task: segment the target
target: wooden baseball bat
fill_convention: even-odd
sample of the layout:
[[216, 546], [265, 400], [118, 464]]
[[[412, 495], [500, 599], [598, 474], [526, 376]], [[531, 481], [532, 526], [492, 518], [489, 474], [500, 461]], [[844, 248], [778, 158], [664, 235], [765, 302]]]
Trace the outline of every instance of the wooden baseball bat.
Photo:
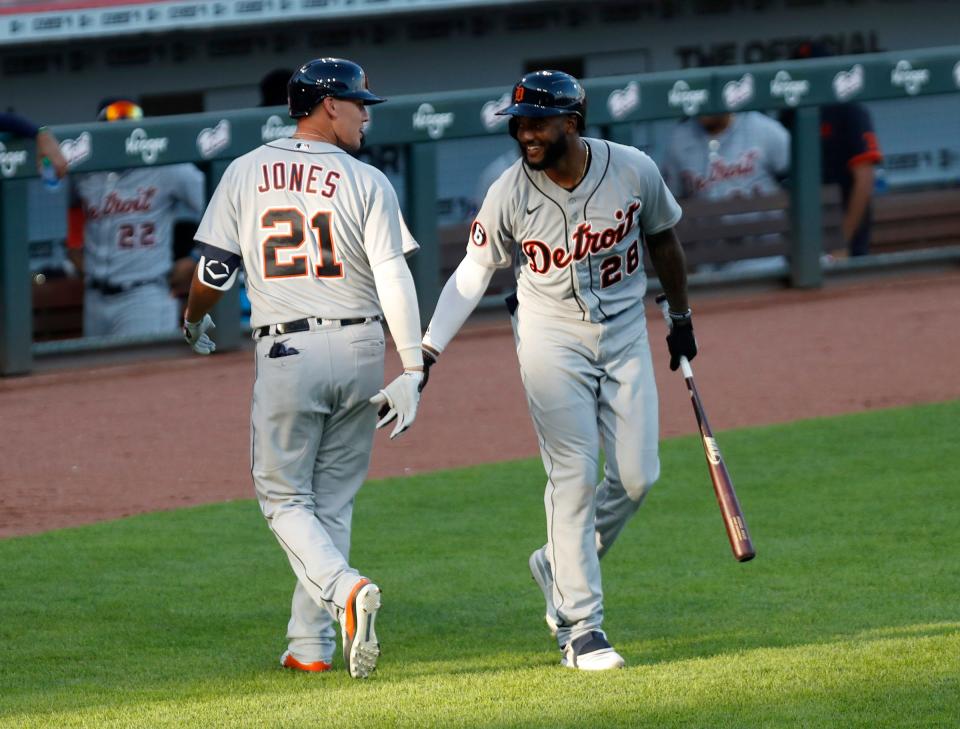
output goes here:
[[[709, 424], [708, 419], [697, 389], [690, 364], [686, 357], [680, 357], [680, 365], [690, 396], [694, 412], [697, 420], [709, 472], [724, 524], [734, 557], [738, 562], [745, 562], [755, 558], [755, 552], [745, 519], [731, 479], [720, 450]], [[656, 303], [660, 306], [669, 327], [671, 325], [666, 296], [661, 294], [656, 297]]]

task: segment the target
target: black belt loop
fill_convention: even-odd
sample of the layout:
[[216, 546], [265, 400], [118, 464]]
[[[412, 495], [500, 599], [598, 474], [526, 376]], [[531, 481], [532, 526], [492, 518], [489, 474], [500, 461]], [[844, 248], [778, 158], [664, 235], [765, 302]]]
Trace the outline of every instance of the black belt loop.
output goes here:
[[370, 317], [363, 317], [334, 320], [320, 317], [311, 317], [273, 325], [263, 325], [253, 331], [254, 337], [259, 338], [270, 335], [280, 335], [305, 331], [309, 330], [311, 319], [319, 324], [323, 322], [338, 323], [341, 327], [377, 321], [381, 321], [381, 317], [377, 315]]

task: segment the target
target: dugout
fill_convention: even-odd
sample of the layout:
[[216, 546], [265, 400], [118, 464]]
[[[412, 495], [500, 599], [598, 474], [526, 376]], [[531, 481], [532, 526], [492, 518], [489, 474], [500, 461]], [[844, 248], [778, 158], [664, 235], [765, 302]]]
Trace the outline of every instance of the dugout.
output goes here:
[[[820, 189], [817, 105], [843, 100], [881, 103], [885, 100], [924, 104], [938, 97], [956, 100], [960, 91], [960, 46], [932, 49], [587, 79], [590, 133], [641, 147], [649, 123], [723, 111], [795, 109], [790, 195], [763, 203], [787, 212], [777, 232], [790, 263], [760, 273], [693, 274], [692, 286], [755, 280], [783, 281], [795, 287], [819, 287], [825, 276], [869, 268], [900, 267], [913, 262], [954, 262], [960, 259], [960, 214], [956, 184], [941, 184], [939, 190], [902, 190], [877, 207], [877, 232], [888, 247], [875, 255], [825, 266], [820, 263], [825, 241], [836, 233], [835, 198]], [[438, 158], [481, 143], [509, 144], [503, 118], [492, 113], [505, 104], [503, 87], [402, 97], [375, 108], [369, 135], [371, 161], [385, 163], [378, 150], [394, 149], [389, 175], [396, 180], [409, 224], [422, 246], [412, 265], [425, 314], [431, 313], [451, 251], [462, 249], [462, 232], [438, 210]], [[71, 162], [72, 173], [191, 161], [205, 169], [211, 190], [230, 160], [267, 140], [292, 133], [293, 126], [280, 107], [140, 119], [136, 122], [71, 124], [53, 128]], [[29, 211], [50, 209], [53, 201], [38, 187], [29, 144], [9, 139], [0, 153], [2, 206], [0, 210], [0, 372], [11, 375], [30, 371], [34, 357], [137, 342], [64, 339], [34, 342], [32, 310], [36, 294], [29, 263]], [[237, 346], [243, 336], [239, 296], [228, 297], [216, 315], [220, 347]], [[749, 77], [751, 93], [725, 94], [732, 85], [742, 89]], [[854, 88], [836, 81], [852, 75], [860, 80]], [[711, 211], [702, 209], [692, 220], [709, 219]], [[742, 230], [720, 238], [734, 239], [747, 234]], [[712, 233], [719, 224], [700, 225]], [[697, 233], [690, 229], [688, 239], [695, 242]], [[723, 208], [714, 217], [732, 212]]]

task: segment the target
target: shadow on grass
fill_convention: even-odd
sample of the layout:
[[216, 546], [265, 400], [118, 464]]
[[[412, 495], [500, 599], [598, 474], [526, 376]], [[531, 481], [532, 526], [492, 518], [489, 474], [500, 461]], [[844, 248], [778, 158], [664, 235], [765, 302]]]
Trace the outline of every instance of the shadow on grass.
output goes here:
[[[848, 726], [947, 727], [960, 707], [957, 674], [941, 664], [956, 663], [956, 644], [931, 648], [928, 641], [960, 634], [960, 622], [938, 625], [895, 626], [818, 643], [771, 650], [761, 649], [632, 666], [625, 671], [594, 675], [523, 662], [530, 656], [487, 654], [487, 664], [466, 664], [453, 658], [429, 662], [387, 664], [370, 681], [355, 682], [342, 673], [306, 676], [277, 668], [244, 670], [235, 667], [195, 679], [171, 679], [159, 685], [99, 686], [83, 701], [70, 700], [65, 690], [53, 690], [46, 701], [13, 705], [1, 717], [30, 726], [49, 725], [252, 726], [271, 725], [261, 717], [281, 717], [272, 724], [292, 725], [321, 716], [325, 727], [352, 726], [359, 712], [367, 726], [466, 727], [558, 727], [589, 726], [723, 727], [794, 726], [834, 728]], [[880, 662], [884, 669], [877, 673], [869, 669]], [[186, 717], [203, 716], [198, 724]]]

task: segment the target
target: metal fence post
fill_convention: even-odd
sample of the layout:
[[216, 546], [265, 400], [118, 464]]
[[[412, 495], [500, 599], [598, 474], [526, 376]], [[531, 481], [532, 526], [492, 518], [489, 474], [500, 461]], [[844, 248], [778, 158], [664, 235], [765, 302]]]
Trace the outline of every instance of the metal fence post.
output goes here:
[[0, 182], [0, 375], [29, 374], [33, 362], [31, 349], [33, 334], [32, 292], [29, 263], [27, 219], [27, 178]]
[[[238, 282], [228, 291], [224, 295], [213, 308], [211, 315], [217, 325], [213, 335], [218, 351], [227, 351], [239, 349], [243, 337], [241, 303], [240, 296], [241, 286]], [[210, 167], [207, 177], [207, 199], [209, 200], [231, 160], [216, 160], [210, 163]]]
[[823, 276], [820, 261], [822, 250], [821, 161], [819, 119], [819, 109], [815, 107], [804, 107], [796, 110], [791, 152], [791, 194], [792, 240], [790, 262], [790, 285], [799, 288], [813, 288], [822, 286]]
[[428, 142], [409, 144], [406, 171], [407, 209], [412, 233], [420, 245], [420, 250], [410, 259], [412, 272], [417, 291], [421, 321], [424, 328], [434, 310], [440, 292], [440, 261], [437, 231], [437, 207], [436, 172], [437, 160], [436, 143]]

